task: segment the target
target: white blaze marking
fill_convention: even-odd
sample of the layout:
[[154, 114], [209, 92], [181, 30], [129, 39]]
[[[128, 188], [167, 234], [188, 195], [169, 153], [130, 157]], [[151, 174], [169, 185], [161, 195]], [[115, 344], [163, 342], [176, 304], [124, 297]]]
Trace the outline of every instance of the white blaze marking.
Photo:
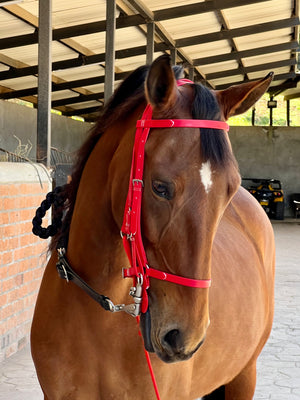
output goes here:
[[208, 162], [203, 163], [200, 170], [200, 175], [202, 183], [205, 189], [206, 193], [208, 193], [212, 185], [212, 173], [211, 168], [210, 161], [206, 161]]

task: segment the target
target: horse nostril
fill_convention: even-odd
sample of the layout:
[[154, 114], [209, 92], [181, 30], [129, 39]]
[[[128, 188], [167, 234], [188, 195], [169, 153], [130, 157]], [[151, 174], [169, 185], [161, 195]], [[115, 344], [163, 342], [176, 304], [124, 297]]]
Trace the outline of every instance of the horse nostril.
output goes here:
[[182, 343], [180, 331], [178, 329], [174, 329], [170, 331], [164, 336], [164, 341], [173, 351], [177, 351], [181, 349], [182, 347]]

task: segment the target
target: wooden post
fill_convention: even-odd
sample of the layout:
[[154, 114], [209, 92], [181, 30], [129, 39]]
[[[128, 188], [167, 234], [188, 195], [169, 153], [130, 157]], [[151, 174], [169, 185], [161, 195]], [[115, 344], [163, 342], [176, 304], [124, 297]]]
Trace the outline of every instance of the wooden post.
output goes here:
[[52, 59], [51, 55], [52, 41], [52, 0], [43, 0], [39, 2], [39, 16], [38, 63], [38, 99], [37, 122], [37, 152], [36, 157], [38, 162], [41, 162], [48, 167], [50, 167], [51, 143], [51, 81]]
[[256, 110], [254, 106], [252, 109], [252, 126], [255, 126], [255, 112]]
[[176, 65], [177, 59], [177, 51], [176, 47], [172, 47], [174, 48], [171, 48], [170, 53], [172, 65]]
[[189, 79], [193, 81], [194, 81], [194, 67], [193, 66], [189, 66]]
[[286, 112], [287, 126], [290, 126], [290, 102], [289, 98], [286, 102], [286, 106], [287, 106]]
[[106, 43], [105, 66], [105, 77], [104, 98], [104, 102], [107, 103], [114, 91], [114, 86], [115, 64], [115, 41], [116, 19], [116, 0], [106, 0]]
[[153, 61], [154, 51], [154, 42], [155, 26], [154, 22], [151, 22], [147, 24], [147, 37], [146, 56], [146, 64], [150, 65]]

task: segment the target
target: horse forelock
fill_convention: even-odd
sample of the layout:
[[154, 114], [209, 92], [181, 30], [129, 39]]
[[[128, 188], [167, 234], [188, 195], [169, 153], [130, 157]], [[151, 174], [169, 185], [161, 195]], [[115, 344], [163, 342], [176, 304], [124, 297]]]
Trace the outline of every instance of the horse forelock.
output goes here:
[[[201, 145], [201, 153], [205, 162], [209, 160], [212, 165], [224, 166], [228, 161], [232, 161], [233, 157], [227, 137], [223, 131], [209, 128], [201, 128], [201, 133], [200, 137]], [[221, 111], [216, 98], [212, 92], [207, 88], [199, 84], [193, 84], [194, 94], [194, 100], [192, 108], [192, 115], [194, 119], [221, 120]]]

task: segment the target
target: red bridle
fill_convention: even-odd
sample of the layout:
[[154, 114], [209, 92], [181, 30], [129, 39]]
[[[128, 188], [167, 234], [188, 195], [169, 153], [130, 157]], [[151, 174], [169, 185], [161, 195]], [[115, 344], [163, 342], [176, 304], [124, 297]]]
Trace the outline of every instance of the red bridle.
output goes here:
[[[145, 145], [151, 128], [159, 128], [182, 127], [220, 129], [228, 131], [229, 127], [227, 123], [222, 121], [185, 119], [174, 119], [152, 120], [152, 106], [148, 104], [142, 116], [141, 120], [137, 120], [135, 138], [131, 168], [129, 188], [127, 196], [121, 233], [125, 250], [129, 259], [131, 267], [123, 270], [123, 277], [133, 277], [135, 284], [142, 286], [141, 301], [141, 306], [139, 312], [145, 313], [148, 308], [148, 299], [147, 290], [150, 285], [150, 278], [158, 279], [189, 287], [198, 288], [209, 288], [211, 284], [211, 279], [192, 279], [168, 273], [149, 267], [142, 239], [141, 230], [141, 208], [143, 184], [143, 173], [144, 165]], [[193, 82], [186, 79], [177, 81], [178, 86]]]

